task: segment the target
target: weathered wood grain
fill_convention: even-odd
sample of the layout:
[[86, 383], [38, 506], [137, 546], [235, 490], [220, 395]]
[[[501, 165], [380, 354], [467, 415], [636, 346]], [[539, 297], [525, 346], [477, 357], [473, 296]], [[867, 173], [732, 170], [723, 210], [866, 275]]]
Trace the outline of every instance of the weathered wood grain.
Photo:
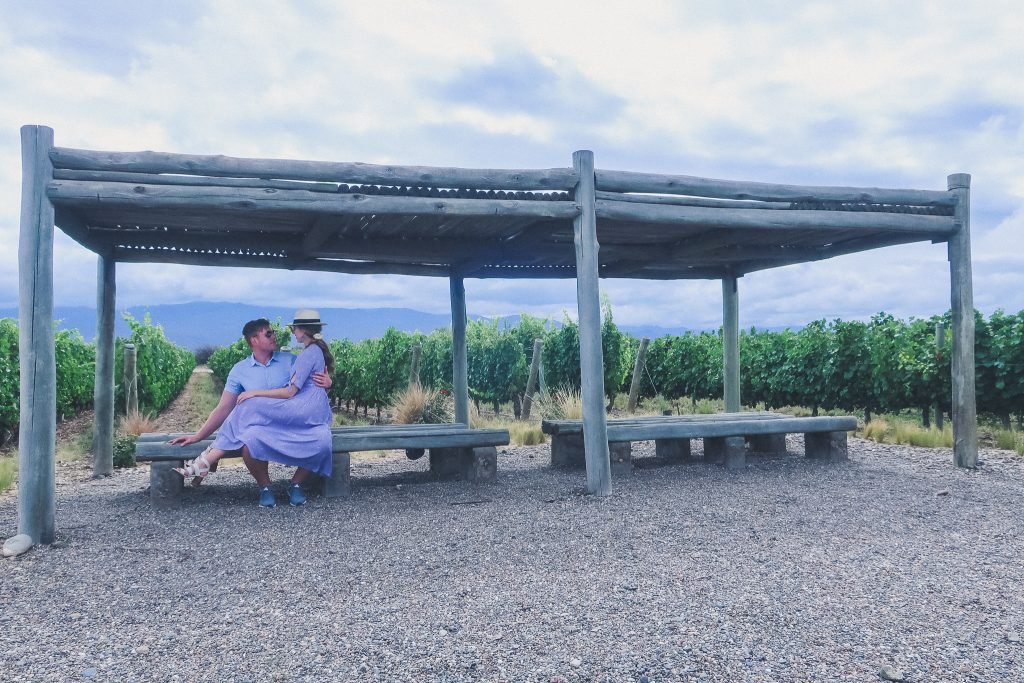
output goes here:
[[116, 302], [116, 265], [113, 259], [100, 255], [97, 259], [97, 307], [96, 356], [94, 390], [93, 461], [93, 476], [106, 476], [113, 473], [114, 412], [115, 328]]
[[602, 219], [671, 224], [683, 226], [710, 227], [757, 230], [777, 230], [842, 228], [869, 231], [899, 231], [941, 238], [954, 232], [955, 228], [951, 217], [927, 215], [863, 212], [821, 211], [765, 211], [757, 209], [726, 208], [722, 209], [690, 206], [653, 205], [604, 200], [598, 200], [597, 205], [597, 216]]
[[455, 188], [508, 190], [569, 190], [575, 185], [576, 175], [572, 168], [540, 169], [475, 169], [451, 167], [396, 166], [361, 163], [247, 158], [220, 156], [179, 154], [147, 151], [137, 152], [112, 152], [85, 150], [57, 147], [49, 153], [55, 167], [65, 169], [126, 172], [157, 174], [162, 173], [226, 177], [339, 182], [358, 184], [403, 185]]
[[954, 205], [948, 192], [922, 190], [817, 186], [807, 186], [713, 179], [682, 175], [666, 175], [649, 173], [607, 170], [596, 170], [597, 188], [605, 191], [674, 194], [740, 200], [779, 201], [838, 201], [927, 206]]
[[467, 317], [464, 281], [461, 277], [451, 276], [450, 281], [450, 300], [452, 316], [452, 325], [453, 343], [452, 347], [453, 359], [453, 395], [455, 406], [455, 421], [464, 424], [469, 424], [468, 360], [466, 331], [467, 327]]
[[726, 412], [734, 413], [740, 411], [740, 359], [739, 336], [739, 310], [738, 281], [737, 277], [731, 275], [722, 279], [723, 305], [723, 368], [724, 400]]
[[630, 194], [616, 192], [596, 191], [595, 195], [598, 200], [605, 200], [646, 204], [659, 204], [683, 206], [698, 206], [714, 208], [746, 208], [753, 209], [786, 210], [792, 208], [792, 202], [769, 202], [746, 200], [719, 199], [703, 197], [670, 196], [660, 195]]
[[588, 493], [605, 497], [611, 493], [611, 469], [604, 401], [603, 357], [602, 353], [599, 284], [599, 248], [596, 229], [597, 214], [595, 208], [594, 157], [592, 151], [582, 150], [573, 153], [573, 165], [579, 178], [573, 194], [582, 209], [574, 221], [574, 238], [576, 257], [577, 298], [580, 346], [581, 388], [584, 421], [583, 425]]
[[56, 418], [56, 374], [53, 317], [53, 248], [54, 208], [46, 195], [46, 187], [53, 174], [49, 153], [53, 146], [53, 130], [43, 126], [23, 126], [21, 130], [22, 180], [20, 226], [18, 252], [19, 282], [19, 343], [20, 389], [18, 497], [18, 533], [30, 536], [35, 543], [51, 544], [55, 537], [55, 460]]
[[508, 216], [571, 219], [579, 212], [574, 203], [563, 201], [536, 201], [473, 199], [448, 199], [407, 196], [387, 196], [364, 194], [330, 194], [299, 190], [262, 189], [200, 186], [188, 187], [83, 181], [55, 180], [48, 184], [47, 193], [53, 203], [61, 206], [98, 207], [202, 209], [225, 211], [305, 212], [311, 214], [354, 214]]
[[949, 193], [956, 198], [954, 219], [959, 230], [948, 241], [952, 314], [952, 357], [951, 361], [953, 450], [954, 463], [959, 467], [976, 468], [978, 455], [975, 373], [975, 334], [970, 233], [970, 192], [971, 176], [967, 174], [953, 174], [948, 177]]

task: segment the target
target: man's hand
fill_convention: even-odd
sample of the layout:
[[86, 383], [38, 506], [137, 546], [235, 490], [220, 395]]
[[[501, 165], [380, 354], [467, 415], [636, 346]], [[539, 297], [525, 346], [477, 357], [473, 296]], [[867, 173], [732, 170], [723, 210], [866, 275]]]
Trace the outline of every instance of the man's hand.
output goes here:
[[313, 381], [316, 386], [329, 390], [333, 383], [331, 375], [325, 371], [321, 372], [316, 372], [312, 373]]
[[170, 440], [167, 443], [171, 445], [185, 446], [194, 444], [202, 440], [197, 438], [195, 434], [186, 436], [180, 436]]

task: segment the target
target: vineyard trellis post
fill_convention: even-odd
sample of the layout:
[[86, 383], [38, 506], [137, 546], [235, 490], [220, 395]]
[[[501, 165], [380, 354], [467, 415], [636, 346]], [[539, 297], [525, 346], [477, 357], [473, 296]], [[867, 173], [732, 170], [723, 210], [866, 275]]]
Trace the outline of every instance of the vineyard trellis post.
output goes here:
[[123, 367], [124, 375], [123, 380], [124, 384], [126, 407], [125, 405], [126, 414], [130, 415], [138, 413], [139, 409], [138, 379], [137, 366], [137, 347], [133, 344], [124, 344], [124, 358]]
[[55, 536], [56, 375], [53, 312], [53, 250], [55, 218], [54, 206], [46, 193], [47, 184], [54, 179], [50, 151], [53, 147], [53, 129], [43, 126], [22, 126], [21, 131], [22, 153], [22, 187], [19, 244], [19, 343], [20, 389], [18, 501], [18, 531], [31, 537], [34, 543], [51, 544]]
[[[936, 354], [940, 354], [944, 352], [945, 342], [945, 326], [941, 321], [936, 324], [935, 332]], [[942, 431], [944, 427], [943, 405], [941, 401], [937, 401], [934, 408], [935, 414], [935, 425], [938, 430]]]
[[114, 351], [116, 283], [115, 262], [110, 256], [100, 254], [98, 258], [97, 273], [97, 316], [94, 402], [93, 477], [107, 476], [113, 473], [114, 403], [114, 372], [115, 364]]
[[532, 408], [532, 397], [537, 387], [540, 369], [541, 359], [541, 354], [543, 342], [541, 339], [535, 339], [526, 389], [523, 398], [521, 415], [524, 421], [529, 419]]
[[627, 409], [630, 414], [635, 412], [637, 405], [642, 374], [645, 367], [646, 355], [650, 339], [647, 337], [642, 337], [640, 343], [634, 365], [629, 394]]
[[958, 230], [948, 240], [948, 255], [950, 271], [952, 322], [952, 421], [954, 440], [953, 454], [955, 465], [975, 469], [978, 455], [977, 440], [975, 366], [975, 325], [973, 297], [970, 234], [970, 188], [971, 176], [967, 174], [953, 174], [948, 177], [948, 190], [955, 195], [954, 222]]
[[740, 364], [738, 310], [738, 278], [732, 274], [722, 279], [723, 305], [723, 371], [725, 412], [740, 412]]
[[422, 346], [418, 343], [413, 345], [411, 351], [412, 350], [408, 383], [409, 387], [420, 384], [420, 363], [422, 351]]
[[450, 281], [450, 289], [453, 339], [452, 346], [453, 372], [453, 390], [455, 413], [455, 422], [469, 425], [468, 357], [467, 352], [467, 324], [466, 303], [464, 281], [462, 277], [451, 276]]
[[604, 400], [604, 370], [601, 340], [601, 319], [599, 285], [598, 243], [596, 229], [596, 193], [593, 151], [581, 150], [573, 153], [573, 165], [579, 178], [573, 195], [581, 211], [573, 220], [576, 261], [577, 300], [578, 307], [584, 444], [588, 493], [608, 496], [611, 492], [611, 468]]

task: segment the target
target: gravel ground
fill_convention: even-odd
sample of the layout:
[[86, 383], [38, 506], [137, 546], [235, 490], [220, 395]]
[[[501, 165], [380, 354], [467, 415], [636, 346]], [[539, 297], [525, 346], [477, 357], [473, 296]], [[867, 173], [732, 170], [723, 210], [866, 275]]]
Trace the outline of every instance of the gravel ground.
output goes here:
[[[426, 458], [413, 463], [396, 454], [355, 460], [353, 496], [345, 501], [314, 498], [303, 508], [257, 509], [254, 486], [242, 467], [224, 467], [200, 489], [187, 492], [183, 509], [158, 513], [149, 507], [145, 467], [93, 482], [82, 465], [65, 465], [57, 498], [58, 542], [0, 563], [0, 679], [15, 681], [872, 681], [885, 674], [911, 681], [1024, 681], [1024, 549], [1021, 538], [1024, 460], [1006, 451], [984, 450], [978, 472], [956, 471], [949, 452], [850, 440], [850, 462], [836, 465], [804, 460], [800, 437], [790, 437], [787, 456], [750, 456], [746, 469], [734, 473], [704, 462], [667, 466], [652, 457], [640, 458], [634, 475], [616, 479], [610, 498], [585, 496], [583, 474], [549, 471], [547, 446], [503, 450], [497, 485], [429, 481]], [[0, 537], [15, 534], [15, 498], [0, 498]], [[634, 447], [638, 456], [653, 456], [653, 443]]]

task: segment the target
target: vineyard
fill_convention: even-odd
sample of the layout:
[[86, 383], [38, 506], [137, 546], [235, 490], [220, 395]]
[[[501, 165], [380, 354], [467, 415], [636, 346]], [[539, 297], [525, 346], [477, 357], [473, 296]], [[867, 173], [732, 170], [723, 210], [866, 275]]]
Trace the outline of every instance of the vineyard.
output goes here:
[[[142, 322], [126, 316], [131, 332], [130, 337], [117, 339], [115, 355], [115, 404], [122, 412], [124, 408], [123, 365], [123, 347], [126, 342], [135, 344], [137, 351], [137, 369], [140, 411], [146, 413], [158, 412], [173, 399], [185, 384], [195, 366], [195, 357], [191, 352], [176, 346], [165, 337], [161, 326], [153, 325], [147, 314]], [[95, 345], [86, 342], [78, 331], [61, 330], [55, 333], [57, 412], [59, 418], [69, 417], [91, 405], [93, 400], [96, 352]], [[7, 442], [15, 433], [19, 424], [20, 378], [18, 351], [18, 328], [15, 320], [0, 318], [0, 443]]]
[[[868, 322], [817, 320], [797, 332], [745, 331], [741, 334], [741, 395], [745, 405], [762, 404], [768, 408], [803, 406], [813, 410], [863, 411], [869, 419], [872, 413], [933, 408], [950, 411], [950, 343], [936, 346], [936, 324], [949, 325], [949, 315], [903, 321], [881, 312]], [[495, 408], [510, 402], [516, 415], [527, 380], [534, 339], [542, 339], [542, 377], [547, 388], [580, 387], [578, 327], [567, 318], [559, 324], [523, 315], [515, 326], [501, 327], [497, 321], [469, 321], [467, 332], [470, 398]], [[337, 361], [332, 400], [379, 410], [407, 385], [413, 345], [421, 346], [420, 379], [424, 385], [450, 391], [452, 378], [452, 340], [450, 330], [442, 329], [426, 334], [401, 332], [391, 327], [382, 337], [354, 343], [344, 339], [329, 342]], [[697, 401], [722, 397], [722, 342], [720, 334], [704, 332], [654, 338], [648, 348], [640, 396]], [[1024, 414], [1024, 311], [1014, 315], [998, 311], [987, 318], [976, 313], [976, 356], [978, 408], [1009, 427], [1011, 415]], [[606, 392], [609, 398], [628, 390], [639, 339], [619, 330], [606, 305], [602, 329]], [[210, 367], [223, 380], [233, 364], [250, 353], [243, 339], [220, 349], [210, 358]], [[278, 326], [279, 339], [287, 343], [287, 332]]]

